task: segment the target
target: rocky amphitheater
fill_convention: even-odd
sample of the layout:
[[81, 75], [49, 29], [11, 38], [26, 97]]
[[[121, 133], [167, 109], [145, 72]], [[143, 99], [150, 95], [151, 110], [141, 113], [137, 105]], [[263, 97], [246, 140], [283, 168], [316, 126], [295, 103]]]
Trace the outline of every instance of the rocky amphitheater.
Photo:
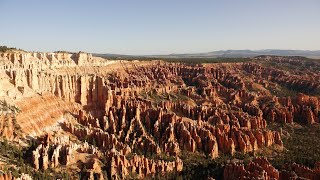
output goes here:
[[[316, 162], [309, 167], [298, 162], [285, 163], [281, 168], [272, 163], [281, 153], [289, 151], [285, 143], [293, 134], [287, 127], [294, 129], [299, 126], [318, 127], [320, 107], [320, 63], [313, 61], [307, 63], [299, 58], [267, 56], [252, 58], [252, 61], [232, 63], [175, 63], [158, 60], [148, 61], [109, 60], [83, 52], [75, 53], [4, 52], [0, 54], [0, 137], [6, 146], [19, 148], [23, 155], [10, 157], [5, 153], [0, 155], [0, 179], [38, 179], [42, 179], [38, 173], [45, 173], [47, 178], [76, 179], [190, 179], [264, 179], [268, 180], [273, 179], [320, 179], [320, 162]], [[195, 168], [191, 159], [205, 159], [206, 165], [197, 162], [200, 168]], [[288, 95], [283, 95], [286, 91], [295, 92]], [[219, 169], [216, 174], [210, 172], [214, 169]]]

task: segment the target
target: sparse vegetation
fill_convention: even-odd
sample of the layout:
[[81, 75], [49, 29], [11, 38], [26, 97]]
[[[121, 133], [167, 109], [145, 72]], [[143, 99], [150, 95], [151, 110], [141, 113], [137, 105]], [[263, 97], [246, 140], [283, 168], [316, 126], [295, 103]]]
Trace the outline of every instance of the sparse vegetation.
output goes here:
[[223, 177], [223, 168], [224, 164], [227, 159], [226, 156], [223, 155], [216, 159], [212, 159], [200, 153], [197, 153], [183, 152], [181, 156], [181, 158], [184, 162], [184, 166], [183, 170], [181, 174], [183, 179], [204, 179], [208, 177], [213, 177], [217, 179], [222, 179]]
[[56, 172], [50, 168], [46, 170], [40, 171], [36, 171], [33, 167], [32, 169], [31, 164], [29, 164], [32, 150], [35, 148], [35, 144], [31, 143], [32, 145], [24, 148], [8, 142], [5, 138], [0, 141], [0, 157], [3, 161], [4, 159], [5, 164], [6, 165], [2, 166], [0, 170], [4, 172], [5, 173], [9, 173], [9, 172], [15, 177], [19, 177], [22, 173], [27, 174], [28, 174], [32, 177], [37, 180], [48, 180], [63, 179], [67, 179], [65, 180], [71, 179], [71, 175], [66, 172]]
[[0, 52], [14, 51], [16, 50], [23, 51], [22, 49], [18, 49], [14, 47], [0, 46]]
[[6, 100], [0, 100], [0, 111], [10, 111], [14, 113], [15, 114], [19, 113], [21, 110], [16, 106], [8, 104]]
[[292, 97], [296, 96], [299, 92], [288, 88], [287, 87], [278, 85], [276, 88], [271, 87], [265, 88], [268, 89], [271, 94], [279, 97], [290, 97], [288, 96]]
[[155, 91], [151, 91], [145, 92], [147, 91], [142, 91], [140, 94], [140, 96], [144, 99], [150, 100], [154, 103], [153, 104], [155, 107], [161, 103], [161, 102], [166, 101], [170, 101], [174, 102], [181, 101], [187, 101], [191, 99], [188, 97], [178, 92], [176, 93], [170, 92], [172, 93], [159, 93]]
[[73, 52], [62, 50], [57, 50], [59, 51], [54, 51], [54, 53], [75, 53]]
[[248, 62], [253, 60], [250, 58], [237, 58], [217, 57], [196, 57], [184, 58], [164, 57], [158, 57], [138, 56], [128, 56], [118, 55], [120, 56], [114, 55], [101, 55], [97, 54], [97, 56], [108, 59], [109, 60], [127, 60], [131, 61], [138, 60], [143, 61], [160, 60], [168, 62], [183, 63], [193, 64], [210, 63], [229, 63], [244, 62]]
[[284, 164], [289, 163], [293, 163], [293, 162], [307, 166], [312, 168], [316, 162], [320, 161], [320, 125], [314, 125], [302, 126], [298, 125], [296, 126], [288, 125], [283, 125], [283, 131], [291, 132], [289, 136], [283, 139], [285, 150], [272, 159], [271, 162], [276, 168], [282, 169]]

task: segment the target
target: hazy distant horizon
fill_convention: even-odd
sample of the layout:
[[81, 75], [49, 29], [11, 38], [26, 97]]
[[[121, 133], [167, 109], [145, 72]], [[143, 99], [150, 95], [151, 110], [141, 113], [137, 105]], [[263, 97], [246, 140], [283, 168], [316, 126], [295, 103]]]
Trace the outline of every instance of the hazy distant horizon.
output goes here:
[[31, 51], [43, 51], [48, 52], [63, 50], [76, 52], [81, 51], [96, 53], [125, 54], [132, 55], [154, 55], [203, 53], [224, 50], [260, 50], [269, 49], [292, 50], [320, 50], [320, 26], [318, 22], [320, 18], [320, 1], [314, 0], [301, 1], [297, 0], [285, 0], [281, 1], [273, 0], [260, 2], [254, 0], [232, 1], [193, 1], [189, 0], [183, 1], [171, 1], [167, 0], [150, 2], [146, 0], [128, 1], [93, 1], [77, 0], [64, 1], [60, 0], [54, 1], [45, 1], [35, 0], [31, 1], [3, 0], [0, 3], [0, 14], [2, 18], [0, 33], [0, 44], [19, 48]]
[[129, 54], [119, 53], [101, 52], [101, 53], [86, 51], [77, 50], [71, 51], [63, 49], [57, 49], [52, 51], [48, 51], [30, 50], [24, 49], [20, 47], [14, 46], [9, 46], [5, 44], [0, 44], [0, 46], [6, 46], [9, 48], [15, 48], [23, 50], [30, 52], [47, 52], [47, 53], [59, 51], [63, 51], [75, 53], [80, 52], [85, 52], [95, 54], [106, 54], [115, 55], [134, 56], [157, 56], [176, 55], [186, 55], [199, 54], [203, 54], [215, 52], [219, 52], [236, 51], [249, 51], [256, 52], [275, 51], [292, 51], [317, 52], [320, 54], [320, 50], [316, 50], [300, 49], [230, 49], [214, 50], [206, 52], [196, 52], [192, 53], [188, 52], [168, 53], [158, 54], [152, 54], [148, 53], [144, 54]]
[[[107, 54], [122, 55], [126, 55], [131, 56], [129, 55], [141, 56], [145, 56], [160, 55], [158, 56], [165, 55], [175, 55], [192, 54], [204, 54], [213, 52], [217, 52], [222, 51], [220, 52], [227, 51], [251, 51], [255, 52], [262, 51], [274, 50], [283, 51], [306, 51], [315, 52], [315, 51], [320, 53], [320, 50], [316, 50], [300, 49], [223, 49], [221, 50], [214, 50], [206, 52], [196, 52], [192, 53], [188, 52], [169, 53], [157, 54], [130, 54], [112, 53], [106, 52], [102, 53], [90, 52], [87, 53], [100, 54]], [[73, 51], [76, 52], [78, 51]]]

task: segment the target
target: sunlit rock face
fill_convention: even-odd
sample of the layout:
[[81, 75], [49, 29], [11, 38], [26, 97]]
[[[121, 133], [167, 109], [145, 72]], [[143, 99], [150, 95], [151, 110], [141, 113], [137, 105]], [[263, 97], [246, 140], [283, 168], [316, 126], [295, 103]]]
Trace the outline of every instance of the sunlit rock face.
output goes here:
[[285, 170], [279, 171], [274, 167], [272, 165], [267, 159], [263, 158], [256, 158], [248, 163], [247, 165], [236, 163], [231, 163], [227, 165], [224, 170], [224, 176], [223, 174], [224, 179], [228, 180], [235, 179], [266, 179], [270, 180], [272, 179], [276, 180], [299, 179], [308, 179], [315, 180], [320, 178], [320, 170], [318, 164], [320, 163], [316, 163], [313, 169], [295, 163], [291, 164], [286, 164]]
[[[202, 154], [211, 159], [215, 159], [224, 154], [233, 156], [237, 152], [245, 154], [256, 152], [260, 149], [275, 146], [282, 148], [283, 144], [280, 132], [270, 130], [267, 125], [274, 122], [291, 124], [297, 122], [311, 124], [319, 122], [319, 96], [299, 93], [291, 97], [279, 97], [267, 89], [279, 86], [288, 86], [294, 88], [305, 88], [312, 92], [319, 92], [319, 74], [304, 76], [291, 75], [281, 70], [262, 66], [254, 62], [240, 63], [201, 64], [197, 65], [154, 61], [147, 62], [139, 61], [110, 61], [81, 52], [72, 54], [68, 53], [0, 53], [0, 67], [1, 81], [0, 94], [13, 107], [17, 108], [20, 112], [14, 112], [14, 108], [3, 110], [0, 116], [0, 128], [1, 136], [11, 140], [22, 138], [34, 138], [36, 143], [29, 161], [36, 170], [55, 169], [64, 166], [76, 166], [80, 169], [86, 167], [84, 177], [103, 177], [102, 171], [107, 171], [108, 177], [114, 179], [121, 179], [133, 175], [140, 179], [159, 174], [183, 171], [184, 163], [180, 156], [185, 152]], [[280, 179], [279, 172], [271, 166], [268, 160], [262, 158], [253, 161], [248, 166], [238, 165], [228, 165], [224, 174], [240, 174], [250, 178]], [[228, 180], [237, 177], [225, 175]], [[255, 174], [252, 169], [258, 169], [259, 174]]]

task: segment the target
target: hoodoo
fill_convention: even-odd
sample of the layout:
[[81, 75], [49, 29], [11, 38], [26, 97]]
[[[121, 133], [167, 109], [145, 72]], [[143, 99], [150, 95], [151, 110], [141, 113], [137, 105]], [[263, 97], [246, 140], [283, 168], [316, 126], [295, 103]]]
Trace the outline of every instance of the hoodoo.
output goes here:
[[[190, 167], [186, 154], [203, 157], [213, 162], [227, 156], [254, 155], [276, 149], [280, 152], [284, 148], [283, 137], [284, 133], [268, 126], [277, 123], [292, 125], [296, 123], [315, 124], [319, 123], [319, 107], [320, 73], [312, 70], [305, 76], [290, 74], [283, 70], [267, 66], [253, 59], [248, 62], [208, 64], [171, 63], [163, 61], [142, 61], [108, 60], [85, 53], [54, 53], [10, 52], [0, 54], [0, 98], [1, 102], [0, 127], [0, 136], [13, 144], [21, 144], [26, 150], [24, 163], [35, 171], [51, 170], [56, 173], [68, 171], [71, 177], [116, 179], [133, 178], [153, 178], [163, 174], [176, 176], [180, 176]], [[273, 167], [266, 158], [256, 158], [246, 165], [234, 163], [224, 166], [224, 179], [244, 178], [279, 179], [286, 173]], [[296, 164], [288, 164], [297, 176], [314, 179], [319, 176], [318, 169], [312, 169]], [[258, 59], [263, 62], [275, 61], [286, 64], [301, 63], [301, 60], [278, 57]], [[288, 96], [282, 96], [279, 87], [284, 87], [301, 92]], [[10, 170], [10, 173], [2, 175], [4, 179], [13, 177]]]

